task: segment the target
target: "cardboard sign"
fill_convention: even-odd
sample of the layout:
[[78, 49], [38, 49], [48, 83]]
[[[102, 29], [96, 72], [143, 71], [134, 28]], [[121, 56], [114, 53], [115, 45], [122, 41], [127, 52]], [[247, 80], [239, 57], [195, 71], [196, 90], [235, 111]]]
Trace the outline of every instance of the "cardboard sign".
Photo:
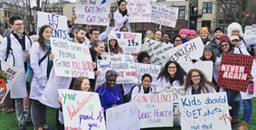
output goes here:
[[217, 130], [231, 130], [231, 124], [228, 118], [229, 116], [228, 103], [228, 99], [226, 95], [226, 93], [214, 93], [210, 94], [203, 94], [193, 95], [181, 96], [179, 100], [179, 106], [181, 113], [181, 126], [182, 130], [210, 130], [208, 129]]
[[109, 24], [109, 20], [108, 15], [110, 11], [110, 9], [111, 1], [109, 0], [77, 0], [76, 3], [75, 10], [77, 17], [75, 20], [75, 23], [78, 24], [84, 24], [95, 25], [99, 25], [108, 26]]
[[129, 16], [130, 20], [129, 18], [130, 23], [135, 23], [146, 22], [146, 23], [151, 21], [151, 1], [153, 0], [126, 0], [127, 4], [127, 9], [129, 13]]
[[132, 101], [137, 101], [138, 103], [139, 109], [138, 114], [140, 122], [140, 128], [160, 127], [172, 127], [173, 125], [173, 97], [171, 93], [166, 94], [162, 93], [158, 94], [136, 94], [132, 95]]
[[110, 108], [106, 110], [106, 120], [107, 130], [140, 130], [140, 125], [138, 115], [138, 106], [137, 102], [130, 102], [128, 103], [127, 103]]
[[124, 54], [133, 55], [131, 56], [137, 57], [138, 53], [141, 49], [141, 44], [142, 34], [140, 33], [123, 32], [122, 32], [116, 32], [116, 35], [118, 39], [118, 43], [123, 50]]
[[193, 59], [198, 59], [203, 55], [204, 45], [200, 37], [198, 37], [185, 43], [176, 47], [175, 47], [168, 52], [169, 58], [172, 61], [176, 61], [180, 64], [184, 64], [184, 62], [189, 61], [191, 61]]
[[211, 61], [198, 61], [194, 63], [190, 62], [185, 62], [185, 63], [181, 65], [184, 70], [188, 73], [191, 69], [198, 69], [202, 71], [206, 77], [208, 81], [209, 79], [210, 83], [212, 81], [213, 71], [213, 62]]
[[221, 64], [219, 73], [218, 78], [218, 86], [220, 86], [224, 88], [231, 89], [233, 90], [246, 92], [249, 79], [248, 80], [248, 75], [250, 75], [252, 66], [253, 59], [254, 57], [252, 56], [236, 54], [227, 53], [223, 53], [222, 56]]
[[11, 88], [13, 83], [16, 79], [17, 75], [18, 75], [19, 71], [18, 69], [10, 65], [2, 60], [0, 60], [0, 104], [2, 104], [6, 96]]
[[157, 89], [154, 87], [158, 85], [157, 79], [158, 75], [159, 74], [161, 70], [161, 66], [159, 65], [148, 64], [136, 63], [136, 67], [138, 79], [139, 84], [143, 83], [142, 82], [141, 79], [142, 81], [142, 76], [145, 74], [150, 74], [152, 77], [151, 87], [155, 89]]
[[155, 2], [153, 3], [152, 4], [152, 8], [151, 21], [154, 23], [167, 26], [175, 28], [177, 20], [178, 20], [179, 10], [178, 8], [172, 7], [162, 4]]
[[68, 39], [69, 37], [68, 33], [67, 18], [66, 16], [56, 15], [52, 15], [51, 13], [47, 13], [38, 11], [37, 26], [37, 36], [39, 36], [40, 29], [43, 25], [47, 25], [52, 26], [50, 27], [54, 30], [52, 31], [53, 33], [53, 37], [57, 38]]
[[105, 125], [104, 114], [101, 109], [101, 106], [99, 96], [97, 93], [79, 91], [64, 89], [59, 89], [58, 91], [62, 98], [62, 108], [63, 112], [65, 129], [69, 129], [90, 130], [106, 130]]
[[246, 26], [245, 29], [245, 38], [248, 39], [255, 39], [256, 37], [256, 27], [248, 26]]
[[173, 48], [170, 44], [163, 43], [147, 38], [146, 38], [144, 43], [142, 49], [147, 51], [150, 57], [151, 64], [152, 63], [157, 65], [161, 65], [163, 67], [165, 64], [169, 59], [168, 55], [167, 55], [169, 51]]
[[97, 60], [97, 70], [100, 71], [104, 71], [111, 70], [111, 61], [103, 60]]
[[55, 72], [57, 76], [70, 77], [82, 77], [82, 76], [94, 79], [94, 68], [93, 70], [91, 55], [88, 46], [71, 42], [70, 41], [56, 38], [51, 38], [51, 43], [52, 51], [54, 55], [54, 61], [53, 59], [54, 64]]

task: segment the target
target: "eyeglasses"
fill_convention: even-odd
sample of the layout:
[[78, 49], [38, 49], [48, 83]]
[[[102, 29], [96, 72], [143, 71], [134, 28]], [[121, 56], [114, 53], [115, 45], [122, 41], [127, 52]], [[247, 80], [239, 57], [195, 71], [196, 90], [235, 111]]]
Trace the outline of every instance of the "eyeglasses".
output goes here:
[[198, 77], [200, 77], [200, 75], [192, 75], [191, 77], [193, 78]]
[[221, 45], [221, 47], [226, 47], [230, 45], [228, 44], [223, 44], [225, 45]]

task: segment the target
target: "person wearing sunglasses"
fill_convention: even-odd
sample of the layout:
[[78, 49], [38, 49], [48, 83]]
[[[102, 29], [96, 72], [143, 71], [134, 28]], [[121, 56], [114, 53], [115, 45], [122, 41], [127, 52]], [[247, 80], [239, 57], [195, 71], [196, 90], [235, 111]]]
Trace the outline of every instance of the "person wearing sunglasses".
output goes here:
[[106, 78], [106, 82], [101, 85], [96, 91], [99, 95], [101, 103], [101, 105], [104, 109], [105, 110], [109, 108], [114, 107], [123, 103], [120, 89], [117, 85], [116, 83], [117, 75], [116, 71], [112, 70], [108, 70], [106, 73], [105, 78]]

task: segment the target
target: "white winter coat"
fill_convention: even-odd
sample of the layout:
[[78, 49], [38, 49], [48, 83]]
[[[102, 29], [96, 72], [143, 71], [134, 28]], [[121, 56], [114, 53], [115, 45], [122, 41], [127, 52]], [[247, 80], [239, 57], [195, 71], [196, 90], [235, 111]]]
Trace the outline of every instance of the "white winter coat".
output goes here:
[[[27, 94], [25, 76], [25, 71], [24, 67], [23, 52], [22, 47], [18, 40], [17, 40], [13, 34], [11, 34], [10, 37], [11, 43], [11, 47], [13, 51], [14, 59], [10, 51], [7, 61], [8, 64], [12, 65], [19, 70], [19, 74], [17, 76], [15, 81], [12, 86], [10, 90], [10, 94], [11, 98], [22, 98], [26, 97]], [[7, 46], [7, 37], [5, 37], [0, 45], [0, 58], [1, 60], [5, 60], [6, 56]], [[25, 37], [25, 50], [29, 52], [32, 43], [30, 41], [26, 35]], [[14, 63], [15, 61], [15, 65]]]
[[[132, 32], [131, 31], [129, 20], [129, 17], [126, 15], [123, 17], [121, 13], [120, 14], [119, 9], [117, 9], [117, 10], [114, 14], [114, 18], [113, 16], [115, 23], [114, 22], [115, 26], [113, 29], [115, 31], [120, 31], [120, 30], [123, 26], [127, 27], [128, 31], [128, 32]], [[125, 22], [125, 26], [124, 24]]]

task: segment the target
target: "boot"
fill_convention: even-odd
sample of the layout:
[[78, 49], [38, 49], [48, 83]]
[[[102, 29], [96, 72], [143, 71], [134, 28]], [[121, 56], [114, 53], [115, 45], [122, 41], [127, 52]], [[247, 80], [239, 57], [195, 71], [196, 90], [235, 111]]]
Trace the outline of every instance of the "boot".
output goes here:
[[238, 126], [237, 130], [248, 130], [248, 122], [246, 122], [242, 120], [240, 125]]
[[233, 124], [238, 124], [239, 122], [238, 116], [233, 116], [231, 122]]
[[49, 127], [46, 123], [43, 127], [43, 130], [53, 130], [53, 128]]

